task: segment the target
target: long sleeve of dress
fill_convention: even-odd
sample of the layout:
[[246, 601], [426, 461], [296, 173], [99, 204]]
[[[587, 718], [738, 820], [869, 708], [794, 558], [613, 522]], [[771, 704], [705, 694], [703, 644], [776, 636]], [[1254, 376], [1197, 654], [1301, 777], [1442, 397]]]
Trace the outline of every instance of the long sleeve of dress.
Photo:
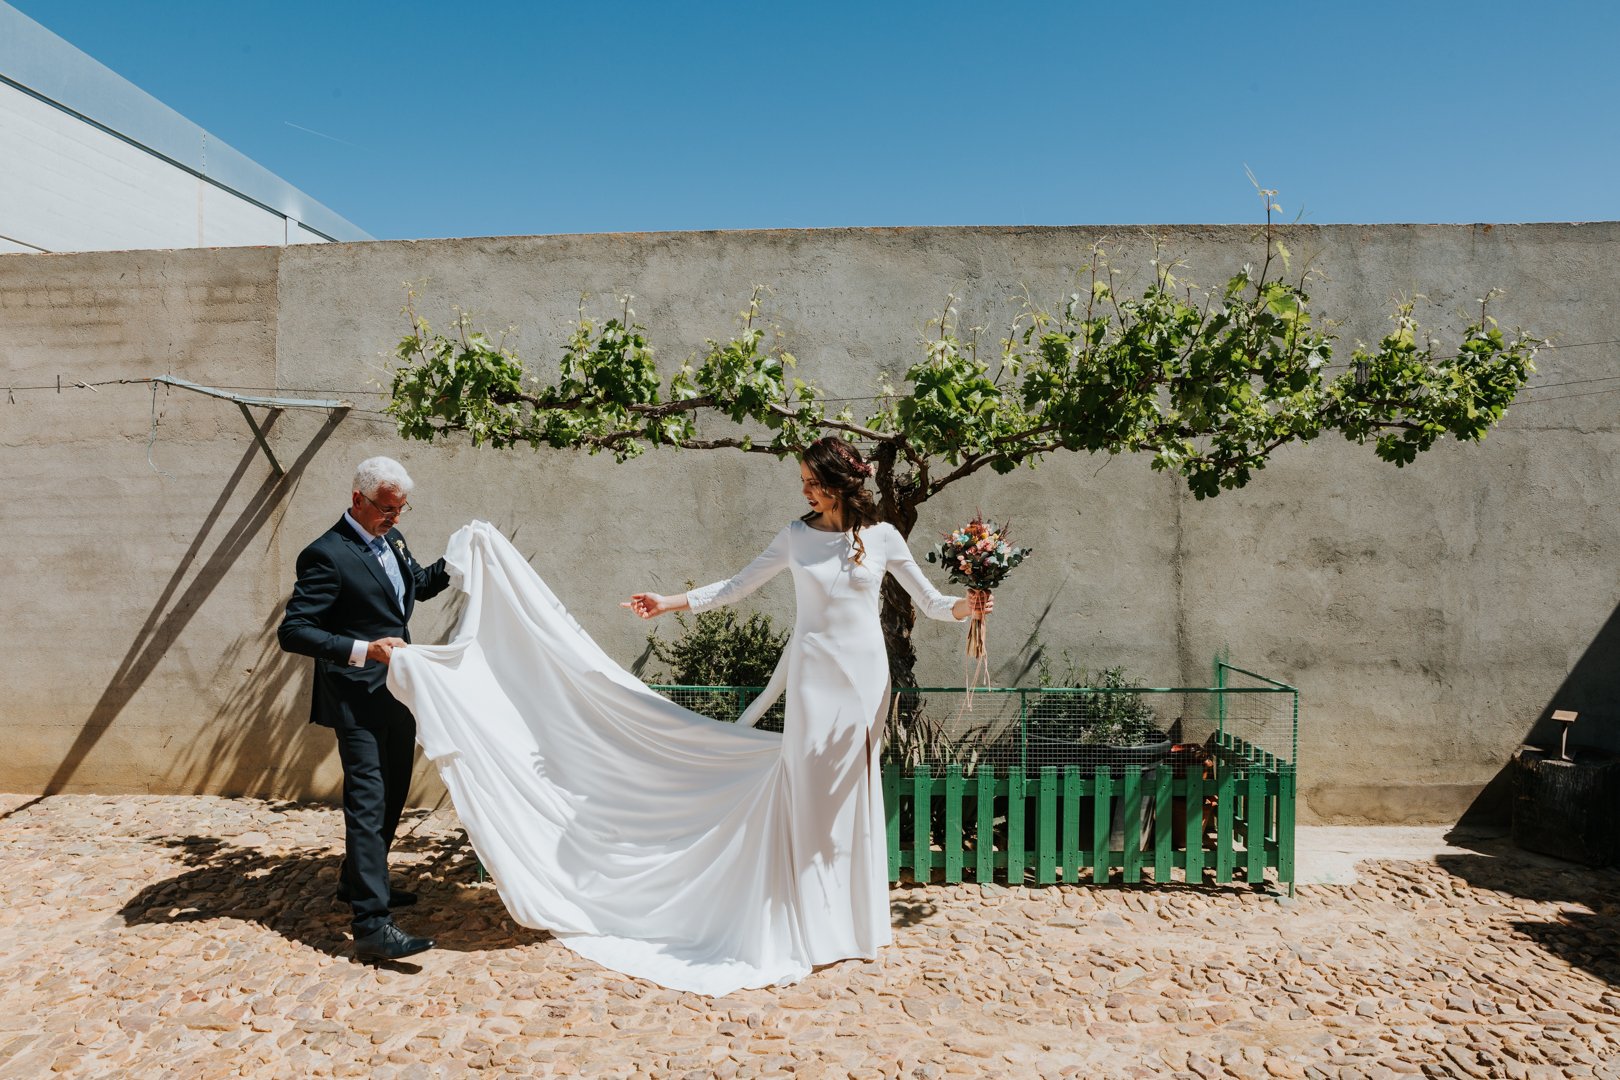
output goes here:
[[791, 524], [780, 531], [761, 555], [733, 577], [688, 591], [686, 597], [690, 608], [694, 613], [733, 603], [756, 590], [789, 565]]
[[912, 555], [905, 539], [891, 526], [885, 525], [869, 530], [868, 534], [881, 533], [887, 546], [887, 569], [910, 595], [919, 611], [931, 620], [959, 622], [952, 610], [957, 598], [944, 595], [925, 577]]

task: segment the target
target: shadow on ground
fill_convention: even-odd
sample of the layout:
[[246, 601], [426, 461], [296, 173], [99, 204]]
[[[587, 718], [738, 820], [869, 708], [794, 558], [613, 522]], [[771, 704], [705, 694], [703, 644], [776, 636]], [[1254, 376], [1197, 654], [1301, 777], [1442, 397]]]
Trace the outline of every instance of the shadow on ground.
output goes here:
[[1476, 888], [1490, 890], [1527, 900], [1568, 906], [1547, 921], [1514, 921], [1512, 928], [1554, 956], [1615, 986], [1620, 986], [1620, 869], [1591, 869], [1518, 851], [1506, 839], [1481, 842], [1477, 853], [1437, 855], [1437, 865]]
[[924, 886], [909, 882], [890, 886], [890, 908], [891, 924], [896, 927], [910, 927], [926, 922], [938, 913], [938, 905], [931, 900], [911, 895], [924, 889]]
[[[118, 910], [127, 925], [187, 923], [221, 919], [255, 923], [314, 950], [334, 955], [350, 956], [349, 908], [333, 901], [340, 855], [327, 847], [269, 853], [250, 846], [238, 846], [209, 835], [157, 838], [152, 842], [172, 850], [186, 870], [142, 889]], [[420, 894], [419, 904], [395, 913], [406, 931], [434, 937], [440, 949], [468, 952], [522, 947], [549, 940], [550, 934], [513, 925], [492, 884], [476, 882], [476, 864], [463, 835], [400, 838], [393, 849], [395, 882]]]

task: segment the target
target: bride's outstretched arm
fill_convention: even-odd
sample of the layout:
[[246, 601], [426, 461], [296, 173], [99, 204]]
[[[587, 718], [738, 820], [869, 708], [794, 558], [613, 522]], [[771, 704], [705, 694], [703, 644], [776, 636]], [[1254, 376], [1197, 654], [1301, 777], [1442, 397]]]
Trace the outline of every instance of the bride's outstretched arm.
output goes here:
[[653, 593], [637, 593], [621, 604], [645, 620], [673, 611], [689, 609], [698, 612], [732, 603], [759, 588], [788, 565], [791, 525], [778, 533], [766, 550], [735, 576], [685, 593], [669, 596]]
[[911, 596], [917, 607], [926, 617], [942, 621], [960, 621], [975, 613], [987, 616], [993, 608], [994, 601], [991, 593], [979, 590], [970, 590], [966, 598], [948, 597], [939, 592], [924, 575], [913, 557], [905, 540], [897, 530], [889, 531], [891, 549], [888, 553], [888, 570]]

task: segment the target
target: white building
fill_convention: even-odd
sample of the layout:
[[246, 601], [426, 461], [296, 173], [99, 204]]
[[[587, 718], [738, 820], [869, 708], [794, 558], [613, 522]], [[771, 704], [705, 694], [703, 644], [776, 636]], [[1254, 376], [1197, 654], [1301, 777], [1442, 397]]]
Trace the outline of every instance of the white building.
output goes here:
[[224, 143], [7, 4], [0, 0], [0, 252], [106, 250], [283, 244], [372, 239], [369, 235]]

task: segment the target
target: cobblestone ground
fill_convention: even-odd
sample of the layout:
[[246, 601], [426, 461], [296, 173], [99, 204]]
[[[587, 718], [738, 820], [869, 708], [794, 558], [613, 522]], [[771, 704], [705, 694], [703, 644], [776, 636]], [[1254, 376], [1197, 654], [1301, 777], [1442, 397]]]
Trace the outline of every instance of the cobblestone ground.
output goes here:
[[1554, 869], [1486, 855], [1443, 856], [1440, 862], [1368, 862], [1355, 886], [1302, 886], [1292, 902], [1246, 888], [901, 887], [892, 893], [897, 942], [876, 961], [833, 964], [796, 986], [709, 998], [664, 990], [590, 965], [538, 932], [512, 927], [492, 886], [478, 883], [465, 841], [448, 815], [410, 817], [395, 860], [400, 877], [424, 896], [400, 923], [438, 938], [441, 948], [390, 968], [358, 964], [348, 954], [346, 911], [331, 905], [342, 819], [330, 808], [213, 798], [62, 796], [41, 800], [0, 796], [0, 1077], [428, 1077], [468, 1075], [651, 1077], [844, 1077], [1427, 1076], [1620, 1078], [1620, 874]]

